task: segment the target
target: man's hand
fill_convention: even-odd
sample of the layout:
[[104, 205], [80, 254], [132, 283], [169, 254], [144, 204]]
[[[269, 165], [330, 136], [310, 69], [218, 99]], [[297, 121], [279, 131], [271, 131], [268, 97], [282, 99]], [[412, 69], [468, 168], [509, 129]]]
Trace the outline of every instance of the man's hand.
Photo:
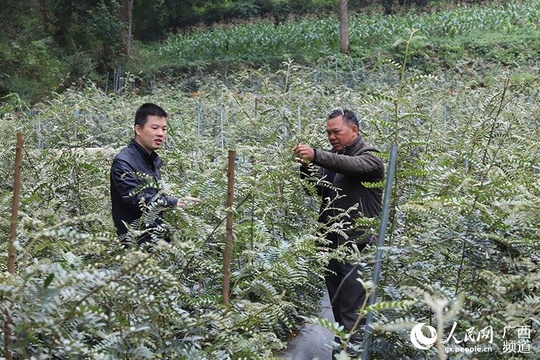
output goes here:
[[310, 146], [306, 144], [298, 144], [294, 149], [293, 147], [293, 151], [299, 155], [301, 156], [297, 158], [294, 159], [298, 162], [304, 166], [305, 166], [314, 160], [315, 160], [315, 153], [314, 149]]
[[198, 204], [200, 200], [198, 198], [187, 196], [185, 196], [177, 201], [177, 207], [179, 207], [184, 208], [188, 206], [196, 205]]

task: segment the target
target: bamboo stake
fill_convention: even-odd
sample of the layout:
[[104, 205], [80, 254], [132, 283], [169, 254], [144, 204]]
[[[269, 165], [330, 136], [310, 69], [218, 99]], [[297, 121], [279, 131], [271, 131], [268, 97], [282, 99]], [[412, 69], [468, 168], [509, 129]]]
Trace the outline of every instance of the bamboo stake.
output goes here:
[[[24, 141], [22, 133], [18, 132], [17, 135], [17, 139], [14, 170], [14, 186], [12, 207], [11, 216], [10, 232], [8, 246], [8, 260], [7, 267], [8, 273], [13, 274], [14, 272], [16, 250], [14, 244], [17, 233], [17, 227], [19, 204], [21, 181], [22, 159], [22, 149]], [[6, 360], [12, 360], [12, 355], [9, 349], [12, 333], [11, 328], [12, 320], [8, 309], [5, 309], [4, 338], [4, 347], [5, 351], [4, 355]]]
[[225, 246], [223, 270], [223, 303], [228, 306], [229, 302], [229, 293], [230, 269], [233, 235], [233, 212], [234, 190], [234, 174], [236, 153], [235, 150], [229, 150], [228, 157], [228, 166], [227, 175], [228, 179], [227, 194], [226, 206], [228, 213], [226, 221], [226, 229]]

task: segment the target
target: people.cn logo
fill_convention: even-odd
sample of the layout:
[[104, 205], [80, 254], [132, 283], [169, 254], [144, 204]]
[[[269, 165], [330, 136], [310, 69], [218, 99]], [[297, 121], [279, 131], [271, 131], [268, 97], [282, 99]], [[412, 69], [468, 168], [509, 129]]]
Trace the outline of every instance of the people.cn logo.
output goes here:
[[[424, 323], [420, 323], [412, 328], [410, 335], [410, 339], [414, 347], [418, 349], [425, 350], [430, 349], [435, 343], [437, 339], [437, 334], [435, 328]], [[424, 332], [424, 327], [429, 332], [429, 336], [426, 336]]]

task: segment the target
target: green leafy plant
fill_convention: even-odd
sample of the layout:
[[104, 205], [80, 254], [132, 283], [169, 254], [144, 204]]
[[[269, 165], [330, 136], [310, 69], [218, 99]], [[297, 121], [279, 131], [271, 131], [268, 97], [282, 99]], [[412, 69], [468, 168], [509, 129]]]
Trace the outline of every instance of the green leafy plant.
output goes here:
[[[108, 358], [269, 358], [284, 348], [288, 337], [316, 312], [323, 289], [322, 273], [329, 256], [349, 256], [364, 264], [360, 275], [365, 283], [371, 278], [372, 252], [329, 255], [322, 251], [316, 234], [318, 201], [304, 193], [291, 150], [300, 141], [324, 148], [325, 113], [336, 106], [348, 107], [359, 112], [363, 136], [386, 153], [393, 142], [399, 144], [399, 160], [391, 231], [387, 240], [377, 304], [363, 310], [375, 312], [372, 358], [421, 358], [441, 355], [435, 349], [421, 350], [412, 345], [409, 332], [415, 322], [441, 327], [446, 336], [456, 321], [456, 332], [493, 326], [493, 354], [475, 354], [477, 358], [504, 354], [502, 335], [505, 327], [527, 326], [530, 330], [530, 359], [538, 352], [538, 213], [540, 189], [538, 182], [538, 79], [532, 75], [518, 77], [502, 68], [485, 76], [485, 86], [475, 85], [476, 78], [458, 74], [426, 76], [395, 61], [387, 62], [376, 71], [351, 80], [342, 74], [351, 64], [338, 57], [325, 59], [312, 68], [287, 60], [279, 71], [245, 70], [224, 78], [208, 77], [198, 80], [198, 94], [184, 92], [174, 84], [157, 84], [149, 94], [138, 95], [128, 89], [110, 96], [89, 83], [56, 95], [51, 101], [29, 107], [17, 102], [2, 107], [0, 138], [7, 140], [0, 153], [2, 165], [0, 203], [7, 214], [10, 210], [14, 135], [19, 130], [26, 136], [15, 274], [2, 273], [0, 304], [12, 316], [14, 337], [7, 350], [19, 357]], [[115, 237], [110, 216], [108, 172], [112, 157], [132, 136], [132, 117], [137, 103], [152, 101], [169, 110], [169, 140], [161, 154], [165, 161], [163, 192], [200, 197], [201, 206], [168, 211], [164, 217], [173, 234], [171, 243], [157, 242], [152, 248], [122, 248]], [[237, 153], [230, 307], [222, 305], [222, 258], [224, 242], [226, 179], [226, 152], [233, 147]], [[425, 299], [440, 299], [456, 310], [437, 322], [436, 309]], [[397, 44], [414, 46], [415, 35]], [[0, 226], [4, 231], [10, 226], [5, 217]]]

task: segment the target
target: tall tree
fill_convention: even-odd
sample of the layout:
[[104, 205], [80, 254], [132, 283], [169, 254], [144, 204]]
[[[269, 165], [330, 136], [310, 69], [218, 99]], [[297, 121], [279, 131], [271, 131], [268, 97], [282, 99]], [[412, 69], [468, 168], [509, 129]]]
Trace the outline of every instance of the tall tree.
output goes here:
[[120, 0], [120, 4], [119, 19], [127, 26], [123, 35], [123, 49], [124, 55], [128, 58], [130, 57], [131, 51], [132, 28], [133, 20], [133, 10], [134, 0]]
[[349, 39], [348, 16], [348, 0], [339, 0], [339, 22], [340, 44], [340, 49], [341, 53], [346, 54], [349, 52], [350, 43]]

